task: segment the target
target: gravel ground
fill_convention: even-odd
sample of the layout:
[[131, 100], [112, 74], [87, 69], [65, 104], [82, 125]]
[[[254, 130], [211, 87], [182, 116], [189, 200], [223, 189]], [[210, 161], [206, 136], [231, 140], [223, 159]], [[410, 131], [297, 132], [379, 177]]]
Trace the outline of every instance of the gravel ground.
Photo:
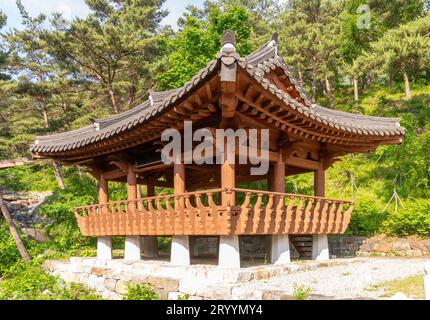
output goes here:
[[429, 259], [415, 258], [356, 258], [353, 262], [337, 266], [320, 267], [314, 270], [294, 272], [290, 274], [274, 277], [269, 280], [252, 282], [247, 285], [247, 290], [263, 290], [268, 289], [281, 291], [286, 294], [292, 295], [294, 284], [301, 285], [312, 289], [311, 295], [323, 296], [329, 298], [339, 299], [366, 298], [377, 298], [385, 292], [378, 290], [365, 290], [374, 285], [386, 281], [395, 279], [399, 279], [418, 274], [424, 274], [424, 261]]

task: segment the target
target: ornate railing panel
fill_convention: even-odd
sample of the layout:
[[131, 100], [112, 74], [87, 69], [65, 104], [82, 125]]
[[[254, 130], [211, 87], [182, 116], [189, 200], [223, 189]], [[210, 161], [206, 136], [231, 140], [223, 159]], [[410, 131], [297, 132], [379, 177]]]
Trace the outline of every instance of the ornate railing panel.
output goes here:
[[[351, 201], [336, 200], [310, 196], [234, 188], [226, 188], [192, 192], [175, 195], [164, 195], [133, 200], [115, 201], [104, 204], [92, 205], [75, 208], [75, 215], [82, 234], [88, 236], [154, 235], [222, 235], [307, 234], [330, 233], [344, 233], [349, 223], [353, 206]], [[221, 205], [222, 196], [233, 193], [235, 198], [235, 205]]]

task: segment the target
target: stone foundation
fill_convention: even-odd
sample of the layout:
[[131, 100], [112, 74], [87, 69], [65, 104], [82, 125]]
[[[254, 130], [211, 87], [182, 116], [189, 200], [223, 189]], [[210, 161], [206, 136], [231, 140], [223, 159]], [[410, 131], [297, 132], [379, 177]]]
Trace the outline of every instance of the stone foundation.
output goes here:
[[125, 261], [121, 259], [107, 260], [98, 260], [94, 258], [83, 258], [73, 257], [69, 261], [51, 260], [45, 262], [45, 269], [49, 274], [58, 276], [68, 283], [73, 282], [80, 283], [94, 290], [103, 297], [107, 299], [121, 299], [126, 290], [128, 282], [139, 284], [144, 283], [150, 283], [162, 299], [175, 299], [186, 294], [192, 299], [277, 299], [284, 298], [282, 292], [275, 292], [276, 290], [257, 292], [244, 290], [243, 284], [258, 280], [268, 279], [281, 274], [302, 270], [310, 270], [321, 266], [336, 265], [349, 262], [347, 261], [334, 260], [321, 263], [310, 261], [303, 263], [292, 263], [284, 265], [269, 265], [250, 266], [239, 269], [220, 268], [215, 265], [201, 264], [195, 264], [188, 266], [173, 266], [169, 262], [157, 260]]
[[329, 235], [328, 240], [330, 256], [339, 257], [352, 257], [356, 256], [358, 251], [360, 251], [360, 248], [367, 238], [367, 237], [352, 236], [334, 235]]
[[[240, 250], [240, 256], [246, 259], [262, 259], [270, 262], [270, 237], [266, 236], [239, 236]], [[337, 235], [329, 235], [328, 240], [330, 256], [335, 257], [354, 257], [360, 249], [360, 247], [367, 238], [365, 237], [361, 237]], [[192, 237], [191, 243], [193, 249], [191, 253], [193, 257], [217, 257], [218, 240], [217, 237]], [[290, 241], [291, 259], [296, 259], [300, 256]]]

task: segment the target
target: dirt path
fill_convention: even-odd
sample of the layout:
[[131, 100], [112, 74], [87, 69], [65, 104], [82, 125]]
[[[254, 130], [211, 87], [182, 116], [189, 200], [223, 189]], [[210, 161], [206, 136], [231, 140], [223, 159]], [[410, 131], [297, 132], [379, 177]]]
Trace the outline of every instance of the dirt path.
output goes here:
[[356, 298], [378, 298], [385, 292], [381, 289], [368, 290], [374, 285], [385, 281], [404, 278], [410, 276], [420, 274], [424, 274], [424, 261], [429, 259], [417, 258], [358, 258], [350, 263], [344, 265], [323, 267], [308, 271], [300, 271], [275, 277], [268, 280], [251, 282], [247, 285], [242, 287], [241, 290], [259, 292], [267, 290], [275, 290], [287, 295], [293, 295], [295, 284], [311, 290], [311, 295], [322, 296], [321, 298], [347, 299]]

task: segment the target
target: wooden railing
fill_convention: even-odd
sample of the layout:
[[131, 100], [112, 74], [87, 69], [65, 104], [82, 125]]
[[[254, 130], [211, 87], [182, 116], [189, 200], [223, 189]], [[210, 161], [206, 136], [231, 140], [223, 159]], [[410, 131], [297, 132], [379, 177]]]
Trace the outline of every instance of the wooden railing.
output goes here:
[[[75, 215], [82, 234], [88, 236], [155, 235], [222, 235], [307, 234], [330, 233], [344, 233], [348, 225], [353, 207], [351, 201], [337, 200], [310, 196], [234, 188], [225, 188], [185, 193], [174, 195], [165, 195], [150, 197], [129, 201], [115, 201], [104, 204], [91, 205], [75, 208]], [[230, 199], [235, 199], [235, 203], [222, 204], [222, 197]]]

